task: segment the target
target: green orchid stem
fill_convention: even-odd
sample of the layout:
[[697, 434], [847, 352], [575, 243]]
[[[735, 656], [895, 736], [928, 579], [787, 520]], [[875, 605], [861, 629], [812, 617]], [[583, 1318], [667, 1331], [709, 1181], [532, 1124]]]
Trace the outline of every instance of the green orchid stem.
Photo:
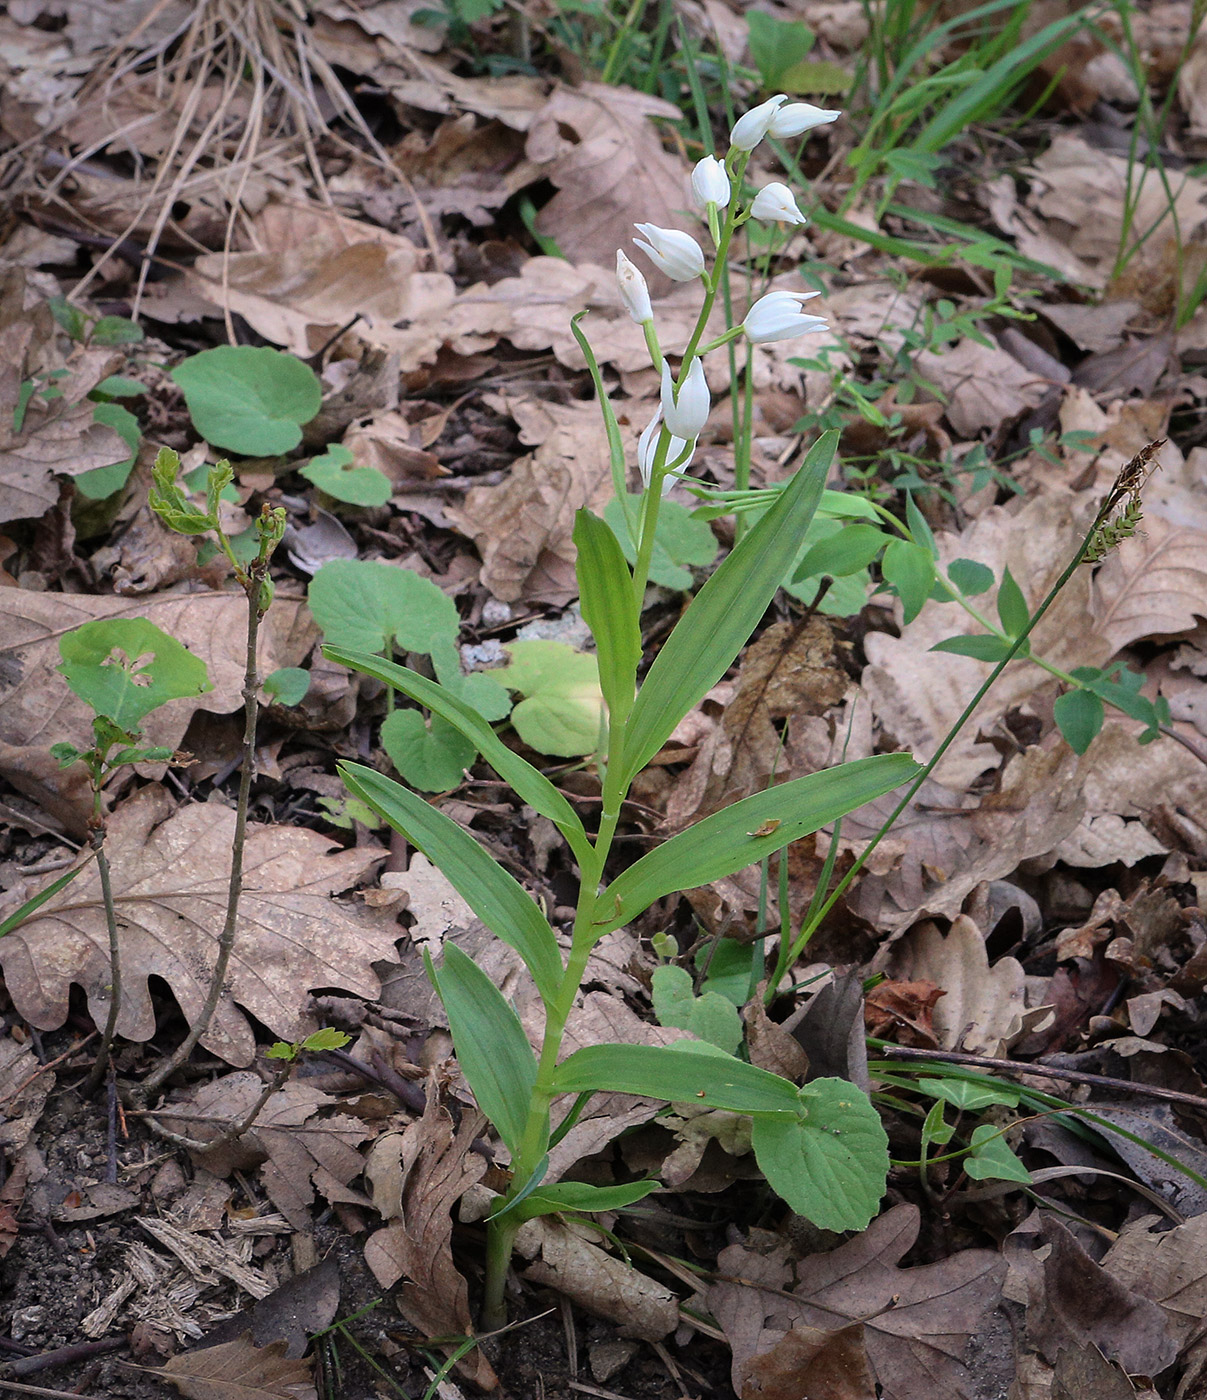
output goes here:
[[[1013, 639], [1009, 650], [984, 681], [929, 760], [910, 784], [897, 806], [856, 859], [830, 895], [811, 918], [806, 921], [792, 947], [785, 965], [790, 968], [797, 960], [820, 925], [866, 863], [872, 853], [907, 808], [923, 784], [928, 779], [1005, 668], [1015, 657], [1081, 563], [1087, 548], [1100, 527], [1111, 514], [1112, 502], [1108, 495], [1069, 563], [1018, 636]], [[769, 1004], [778, 993], [778, 982], [769, 982], [764, 1000]]]
[[91, 1070], [80, 1091], [84, 1098], [90, 1097], [99, 1087], [110, 1064], [112, 1047], [122, 1000], [121, 968], [119, 938], [109, 864], [105, 850], [105, 833], [101, 808], [100, 772], [94, 778], [94, 826], [89, 839], [96, 858], [109, 941], [110, 961], [110, 1004], [98, 1054]]

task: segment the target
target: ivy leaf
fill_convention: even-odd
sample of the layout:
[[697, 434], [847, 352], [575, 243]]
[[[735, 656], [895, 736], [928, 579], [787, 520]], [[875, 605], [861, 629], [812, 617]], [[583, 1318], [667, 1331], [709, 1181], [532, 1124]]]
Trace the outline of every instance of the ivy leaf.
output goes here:
[[314, 417], [321, 406], [321, 386], [312, 369], [296, 357], [268, 347], [220, 346], [190, 357], [173, 370], [171, 376], [184, 393], [193, 426], [209, 443], [250, 456], [272, 456], [288, 452], [301, 442], [301, 426]]
[[350, 505], [365, 507], [378, 507], [388, 503], [392, 493], [391, 483], [384, 473], [374, 467], [354, 465], [354, 456], [350, 449], [340, 444], [332, 444], [324, 455], [314, 457], [306, 466], [300, 469], [300, 474], [334, 499]]
[[603, 700], [596, 658], [557, 641], [529, 640], [514, 642], [506, 648], [511, 658], [510, 664], [493, 673], [501, 683], [525, 696], [512, 710], [511, 720], [522, 740], [538, 752], [565, 758], [593, 753], [598, 746], [603, 710]]
[[964, 1160], [962, 1164], [967, 1175], [975, 1180], [998, 1179], [1030, 1184], [1034, 1178], [1010, 1147], [1000, 1129], [992, 1124], [983, 1124], [975, 1128], [971, 1136], [972, 1151]]

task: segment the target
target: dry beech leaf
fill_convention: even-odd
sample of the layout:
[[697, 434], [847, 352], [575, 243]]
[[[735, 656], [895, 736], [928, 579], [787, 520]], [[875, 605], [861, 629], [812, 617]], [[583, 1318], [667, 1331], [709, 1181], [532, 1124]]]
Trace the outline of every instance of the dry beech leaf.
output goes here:
[[[0, 773], [22, 792], [40, 802], [73, 830], [81, 830], [91, 808], [83, 766], [60, 770], [47, 751], [52, 744], [65, 741], [83, 749], [91, 743], [91, 709], [71, 692], [56, 668], [60, 663], [59, 640], [63, 633], [94, 619], [144, 617], [181, 642], [205, 663], [213, 689], [200, 696], [171, 701], [149, 714], [143, 730], [147, 744], [177, 748], [196, 709], [225, 714], [241, 708], [246, 649], [247, 602], [241, 592], [172, 593], [133, 599], [0, 588]], [[317, 631], [301, 601], [278, 595], [260, 627], [259, 665], [262, 676], [280, 667], [300, 665], [313, 643]]]
[[[469, 1334], [473, 1331], [466, 1280], [454, 1264], [451, 1247], [453, 1205], [486, 1174], [486, 1158], [472, 1150], [472, 1143], [486, 1123], [482, 1115], [465, 1111], [455, 1131], [448, 1111], [439, 1104], [433, 1080], [429, 1082], [425, 1113], [399, 1134], [391, 1134], [375, 1142], [365, 1170], [373, 1185], [374, 1206], [389, 1223], [369, 1237], [364, 1258], [383, 1289], [405, 1280], [397, 1296], [399, 1311], [427, 1337]], [[498, 1383], [488, 1360], [477, 1349], [466, 1358], [463, 1374], [483, 1389], [493, 1389]]]
[[806, 1400], [809, 1395], [825, 1396], [825, 1400], [877, 1400], [877, 1390], [865, 1344], [863, 1325], [854, 1323], [830, 1332], [806, 1326], [794, 1326], [769, 1350], [753, 1357], [748, 1366], [740, 1400]]
[[310, 1360], [286, 1358], [284, 1341], [257, 1349], [248, 1333], [240, 1339], [204, 1349], [187, 1352], [172, 1358], [162, 1368], [142, 1368], [172, 1383], [189, 1400], [317, 1400]]
[[885, 1400], [964, 1400], [972, 1395], [971, 1378], [962, 1361], [967, 1343], [998, 1302], [1007, 1265], [996, 1251], [977, 1249], [955, 1253], [933, 1264], [901, 1269], [898, 1262], [917, 1239], [921, 1215], [915, 1206], [899, 1205], [877, 1218], [863, 1234], [826, 1253], [794, 1259], [778, 1237], [767, 1235], [768, 1251], [731, 1244], [719, 1255], [718, 1268], [730, 1280], [714, 1283], [708, 1292], [708, 1308], [726, 1335], [733, 1352], [732, 1381], [741, 1400], [760, 1394], [746, 1387], [754, 1358], [771, 1351], [796, 1326], [828, 1332], [862, 1321], [868, 1359]]
[[536, 437], [540, 444], [535, 453], [516, 461], [502, 484], [471, 489], [460, 507], [445, 507], [456, 527], [473, 540], [483, 558], [481, 580], [494, 596], [505, 602], [523, 601], [563, 606], [578, 595], [572, 534], [576, 510], [586, 506], [600, 515], [612, 494], [610, 460], [602, 422], [595, 402], [574, 402], [569, 404], [509, 402], [526, 442]]
[[[337, 903], [330, 897], [357, 884], [384, 853], [376, 845], [339, 850], [337, 843], [307, 828], [250, 824], [247, 832], [240, 920], [225, 993], [202, 1044], [234, 1065], [248, 1065], [255, 1051], [254, 1034], [239, 1005], [280, 1037], [294, 1041], [313, 1029], [304, 1012], [310, 988], [339, 988], [373, 999], [380, 989], [372, 961], [393, 957], [397, 928], [390, 922]], [[115, 810], [109, 818], [107, 842], [122, 950], [123, 998], [116, 1030], [122, 1039], [145, 1042], [155, 1031], [155, 1011], [147, 979], [163, 978], [190, 1022], [202, 1008], [225, 914], [235, 813], [219, 803], [191, 805], [178, 810], [164, 789], [149, 785]], [[83, 987], [95, 1024], [104, 1025], [109, 1007], [110, 970], [107, 932], [97, 870], [93, 864], [0, 944], [0, 961], [9, 994], [25, 1019], [44, 1031], [60, 1026], [66, 1019], [71, 985]]]
[[1101, 566], [1095, 578], [1093, 605], [1096, 628], [1116, 652], [1135, 641], [1194, 630], [1199, 618], [1207, 616], [1207, 534], [1191, 528], [1181, 528], [1160, 516], [1148, 515], [1138, 536], [1123, 541]]
[[1047, 380], [1026, 367], [999, 346], [987, 346], [966, 337], [942, 352], [924, 351], [916, 357], [915, 368], [923, 378], [936, 386], [947, 399], [946, 416], [953, 429], [963, 438], [974, 437], [984, 429], [996, 430], [1004, 423], [1016, 419], [1025, 411], [1038, 405], [1051, 388]]
[[532, 1261], [522, 1275], [528, 1281], [555, 1289], [590, 1312], [617, 1324], [620, 1334], [658, 1342], [679, 1325], [679, 1302], [673, 1292], [635, 1269], [631, 1263], [611, 1255], [556, 1217], [546, 1216], [525, 1222], [516, 1238], [516, 1253]]
[[[611, 265], [618, 247], [631, 247], [634, 221], [640, 220], [697, 232], [698, 222], [688, 214], [687, 167], [665, 149], [652, 117], [681, 120], [679, 109], [662, 99], [633, 90], [588, 82], [575, 88], [559, 87], [529, 128], [525, 154], [559, 190], [537, 218], [541, 233], [555, 240], [568, 261]], [[662, 273], [649, 279], [659, 292], [667, 283]]]
[[[363, 1172], [364, 1161], [357, 1148], [371, 1132], [360, 1119], [337, 1113], [322, 1114], [339, 1102], [313, 1087], [292, 1079], [269, 1097], [248, 1132], [211, 1150], [193, 1149], [195, 1162], [217, 1177], [258, 1164], [269, 1198], [296, 1230], [311, 1230], [311, 1211], [316, 1189], [328, 1200], [367, 1205], [363, 1195], [348, 1188], [348, 1183]], [[249, 1071], [222, 1076], [164, 1110], [163, 1122], [172, 1129], [201, 1142], [218, 1139], [229, 1126], [241, 1122], [257, 1102], [263, 1087], [258, 1076]]]
[[[880, 724], [903, 746], [909, 746], [922, 758], [928, 757], [953, 725], [990, 670], [990, 664], [962, 656], [930, 652], [937, 641], [982, 631], [956, 604], [927, 602], [914, 620], [902, 628], [899, 638], [879, 631], [868, 634], [865, 644], [870, 663], [862, 679]], [[999, 582], [1007, 565], [1031, 606], [1036, 606], [1063, 570], [1081, 538], [1087, 514], [1098, 505], [1077, 497], [1037, 497], [1014, 515], [999, 506], [984, 512], [959, 537], [940, 532], [936, 537], [942, 565], [962, 557], [988, 565]], [[990, 729], [1007, 711], [1026, 704], [1049, 681], [1045, 673], [1031, 663], [1015, 662], [1009, 666], [936, 769], [936, 781], [963, 792], [985, 769], [998, 767], [998, 750], [977, 735]], [[1089, 613], [1090, 573], [1083, 569], [1075, 575], [1032, 636], [1035, 651], [1063, 669], [1104, 664], [1114, 650]], [[986, 615], [996, 617], [996, 589], [977, 597], [974, 605]]]
[[998, 1057], [1036, 1021], [1051, 1018], [1046, 1008], [1041, 1017], [1028, 1016], [1025, 1003], [1025, 979], [1022, 965], [1014, 958], [1002, 957], [990, 969], [984, 939], [974, 922], [966, 915], [957, 916], [945, 937], [933, 922], [923, 922], [893, 947], [892, 966], [897, 976], [930, 980], [946, 993], [933, 1008], [933, 1026], [941, 1047]]

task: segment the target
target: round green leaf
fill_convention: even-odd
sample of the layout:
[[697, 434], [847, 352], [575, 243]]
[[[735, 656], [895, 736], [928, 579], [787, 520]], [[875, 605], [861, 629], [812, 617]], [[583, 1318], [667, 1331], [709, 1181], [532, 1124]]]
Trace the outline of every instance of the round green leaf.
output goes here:
[[93, 500], [103, 499], [115, 493], [124, 486], [134, 465], [141, 442], [141, 434], [138, 420], [130, 411], [115, 403], [97, 403], [93, 410], [93, 420], [109, 427], [119, 434], [129, 449], [129, 455], [117, 462], [82, 473], [75, 478], [76, 489], [83, 496]]
[[[677, 591], [686, 591], [695, 584], [691, 568], [705, 568], [712, 564], [720, 547], [708, 521], [697, 517], [687, 508], [675, 501], [664, 500], [660, 507], [649, 573], [650, 582]], [[604, 518], [616, 535], [630, 564], [635, 563], [636, 553], [628, 532], [624, 510], [619, 500], [613, 498], [604, 509]], [[629, 500], [635, 519], [639, 515], [641, 496], [630, 495]]]
[[335, 559], [324, 564], [312, 580], [308, 592], [309, 606], [328, 643], [352, 650], [382, 653], [391, 647], [430, 654], [443, 642], [456, 639], [460, 623], [455, 605], [434, 583], [407, 569], [377, 561]]
[[310, 672], [302, 668], [289, 667], [277, 669], [266, 677], [264, 683], [264, 690], [272, 699], [285, 706], [290, 707], [299, 704], [308, 691], [311, 679]]
[[958, 590], [967, 597], [979, 596], [992, 587], [994, 580], [994, 575], [992, 569], [976, 561], [961, 558], [953, 561], [947, 569], [948, 577]]
[[1087, 689], [1073, 689], [1059, 696], [1054, 705], [1054, 717], [1061, 733], [1076, 754], [1084, 754], [1102, 727], [1104, 720], [1104, 707], [1101, 698]]
[[512, 643], [506, 648], [511, 657], [510, 665], [493, 673], [500, 682], [525, 696], [512, 712], [511, 720], [523, 741], [538, 752], [563, 758], [593, 753], [598, 746], [603, 706], [596, 658], [556, 641], [530, 640]]
[[734, 1005], [723, 996], [714, 991], [705, 991], [700, 997], [694, 994], [691, 976], [683, 967], [664, 964], [653, 971], [652, 988], [655, 1013], [661, 1025], [685, 1030], [732, 1055], [742, 1041], [742, 1022]]
[[347, 504], [364, 507], [376, 507], [384, 505], [390, 499], [392, 488], [389, 479], [377, 467], [355, 466], [352, 451], [340, 444], [332, 444], [325, 455], [315, 457], [304, 467], [300, 469], [300, 474], [320, 489], [337, 500]]
[[429, 727], [417, 709], [394, 710], [382, 723], [381, 743], [401, 776], [412, 786], [424, 791], [443, 792], [458, 786], [463, 780], [464, 770], [473, 763], [477, 752], [473, 744], [439, 716], [432, 716]]
[[182, 390], [195, 428], [209, 443], [247, 455], [260, 456], [280, 455], [299, 445], [302, 425], [315, 416], [321, 405], [321, 385], [311, 368], [296, 357], [268, 347], [222, 346], [193, 355], [172, 371], [172, 377]]
[[133, 731], [145, 715], [171, 699], [196, 696], [212, 689], [204, 662], [146, 618], [112, 618], [90, 622], [61, 636], [59, 644], [62, 664], [57, 668], [75, 694], [89, 704], [97, 715], [109, 717], [121, 730]]

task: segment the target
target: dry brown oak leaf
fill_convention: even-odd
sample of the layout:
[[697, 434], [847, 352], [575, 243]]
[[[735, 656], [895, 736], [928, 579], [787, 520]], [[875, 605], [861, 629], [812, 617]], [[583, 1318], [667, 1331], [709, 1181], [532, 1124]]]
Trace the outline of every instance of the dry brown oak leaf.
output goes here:
[[[213, 689], [201, 696], [169, 701], [147, 717], [143, 730], [147, 744], [177, 748], [196, 709], [228, 714], [241, 708], [246, 649], [247, 602], [241, 592], [168, 593], [133, 599], [0, 588], [0, 774], [79, 835], [92, 808], [85, 769], [79, 764], [62, 770], [48, 753], [51, 745], [63, 741], [85, 749], [91, 742], [92, 711], [72, 693], [56, 668], [60, 663], [59, 640], [64, 633], [94, 619], [144, 617], [171, 635], [205, 663]], [[261, 625], [259, 653], [260, 674], [302, 663], [317, 634], [303, 602], [278, 595]]]
[[[232, 1065], [249, 1065], [256, 1047], [253, 1032], [239, 1005], [280, 1037], [295, 1041], [315, 1028], [304, 1012], [309, 990], [338, 987], [361, 997], [376, 998], [380, 984], [370, 964], [395, 956], [393, 919], [335, 902], [330, 896], [353, 887], [385, 853], [376, 845], [336, 851], [334, 842], [305, 828], [249, 825], [244, 856], [244, 893], [225, 993], [202, 1043]], [[204, 1004], [225, 913], [235, 813], [223, 805], [197, 804], [179, 810], [164, 789], [149, 785], [114, 811], [109, 820], [106, 846], [112, 871], [122, 962], [123, 995], [116, 1033], [125, 1040], [146, 1041], [155, 1031], [155, 1012], [147, 979], [164, 979], [190, 1023]], [[72, 983], [83, 987], [94, 1023], [104, 1025], [111, 1001], [108, 938], [95, 863], [0, 943], [0, 962], [9, 995], [21, 1016], [43, 1031], [65, 1023]]]
[[189, 1400], [317, 1400], [317, 1392], [312, 1380], [310, 1359], [292, 1359], [285, 1357], [286, 1343], [280, 1340], [264, 1348], [256, 1348], [249, 1332], [237, 1340], [172, 1357], [162, 1368], [143, 1368], [170, 1382]]
[[1007, 1263], [993, 1250], [966, 1250], [929, 1265], [900, 1269], [898, 1262], [917, 1239], [921, 1215], [915, 1206], [901, 1204], [876, 1219], [865, 1233], [829, 1252], [794, 1260], [786, 1247], [774, 1236], [766, 1254], [742, 1245], [728, 1246], [719, 1256], [718, 1271], [730, 1277], [708, 1289], [708, 1307], [725, 1333], [733, 1353], [732, 1382], [740, 1400], [753, 1400], [758, 1394], [751, 1368], [769, 1369], [768, 1355], [781, 1345], [793, 1349], [792, 1331], [801, 1328], [834, 1331], [862, 1321], [867, 1354], [884, 1400], [963, 1400], [974, 1392], [963, 1357], [970, 1336], [983, 1327], [987, 1313], [997, 1306]]

